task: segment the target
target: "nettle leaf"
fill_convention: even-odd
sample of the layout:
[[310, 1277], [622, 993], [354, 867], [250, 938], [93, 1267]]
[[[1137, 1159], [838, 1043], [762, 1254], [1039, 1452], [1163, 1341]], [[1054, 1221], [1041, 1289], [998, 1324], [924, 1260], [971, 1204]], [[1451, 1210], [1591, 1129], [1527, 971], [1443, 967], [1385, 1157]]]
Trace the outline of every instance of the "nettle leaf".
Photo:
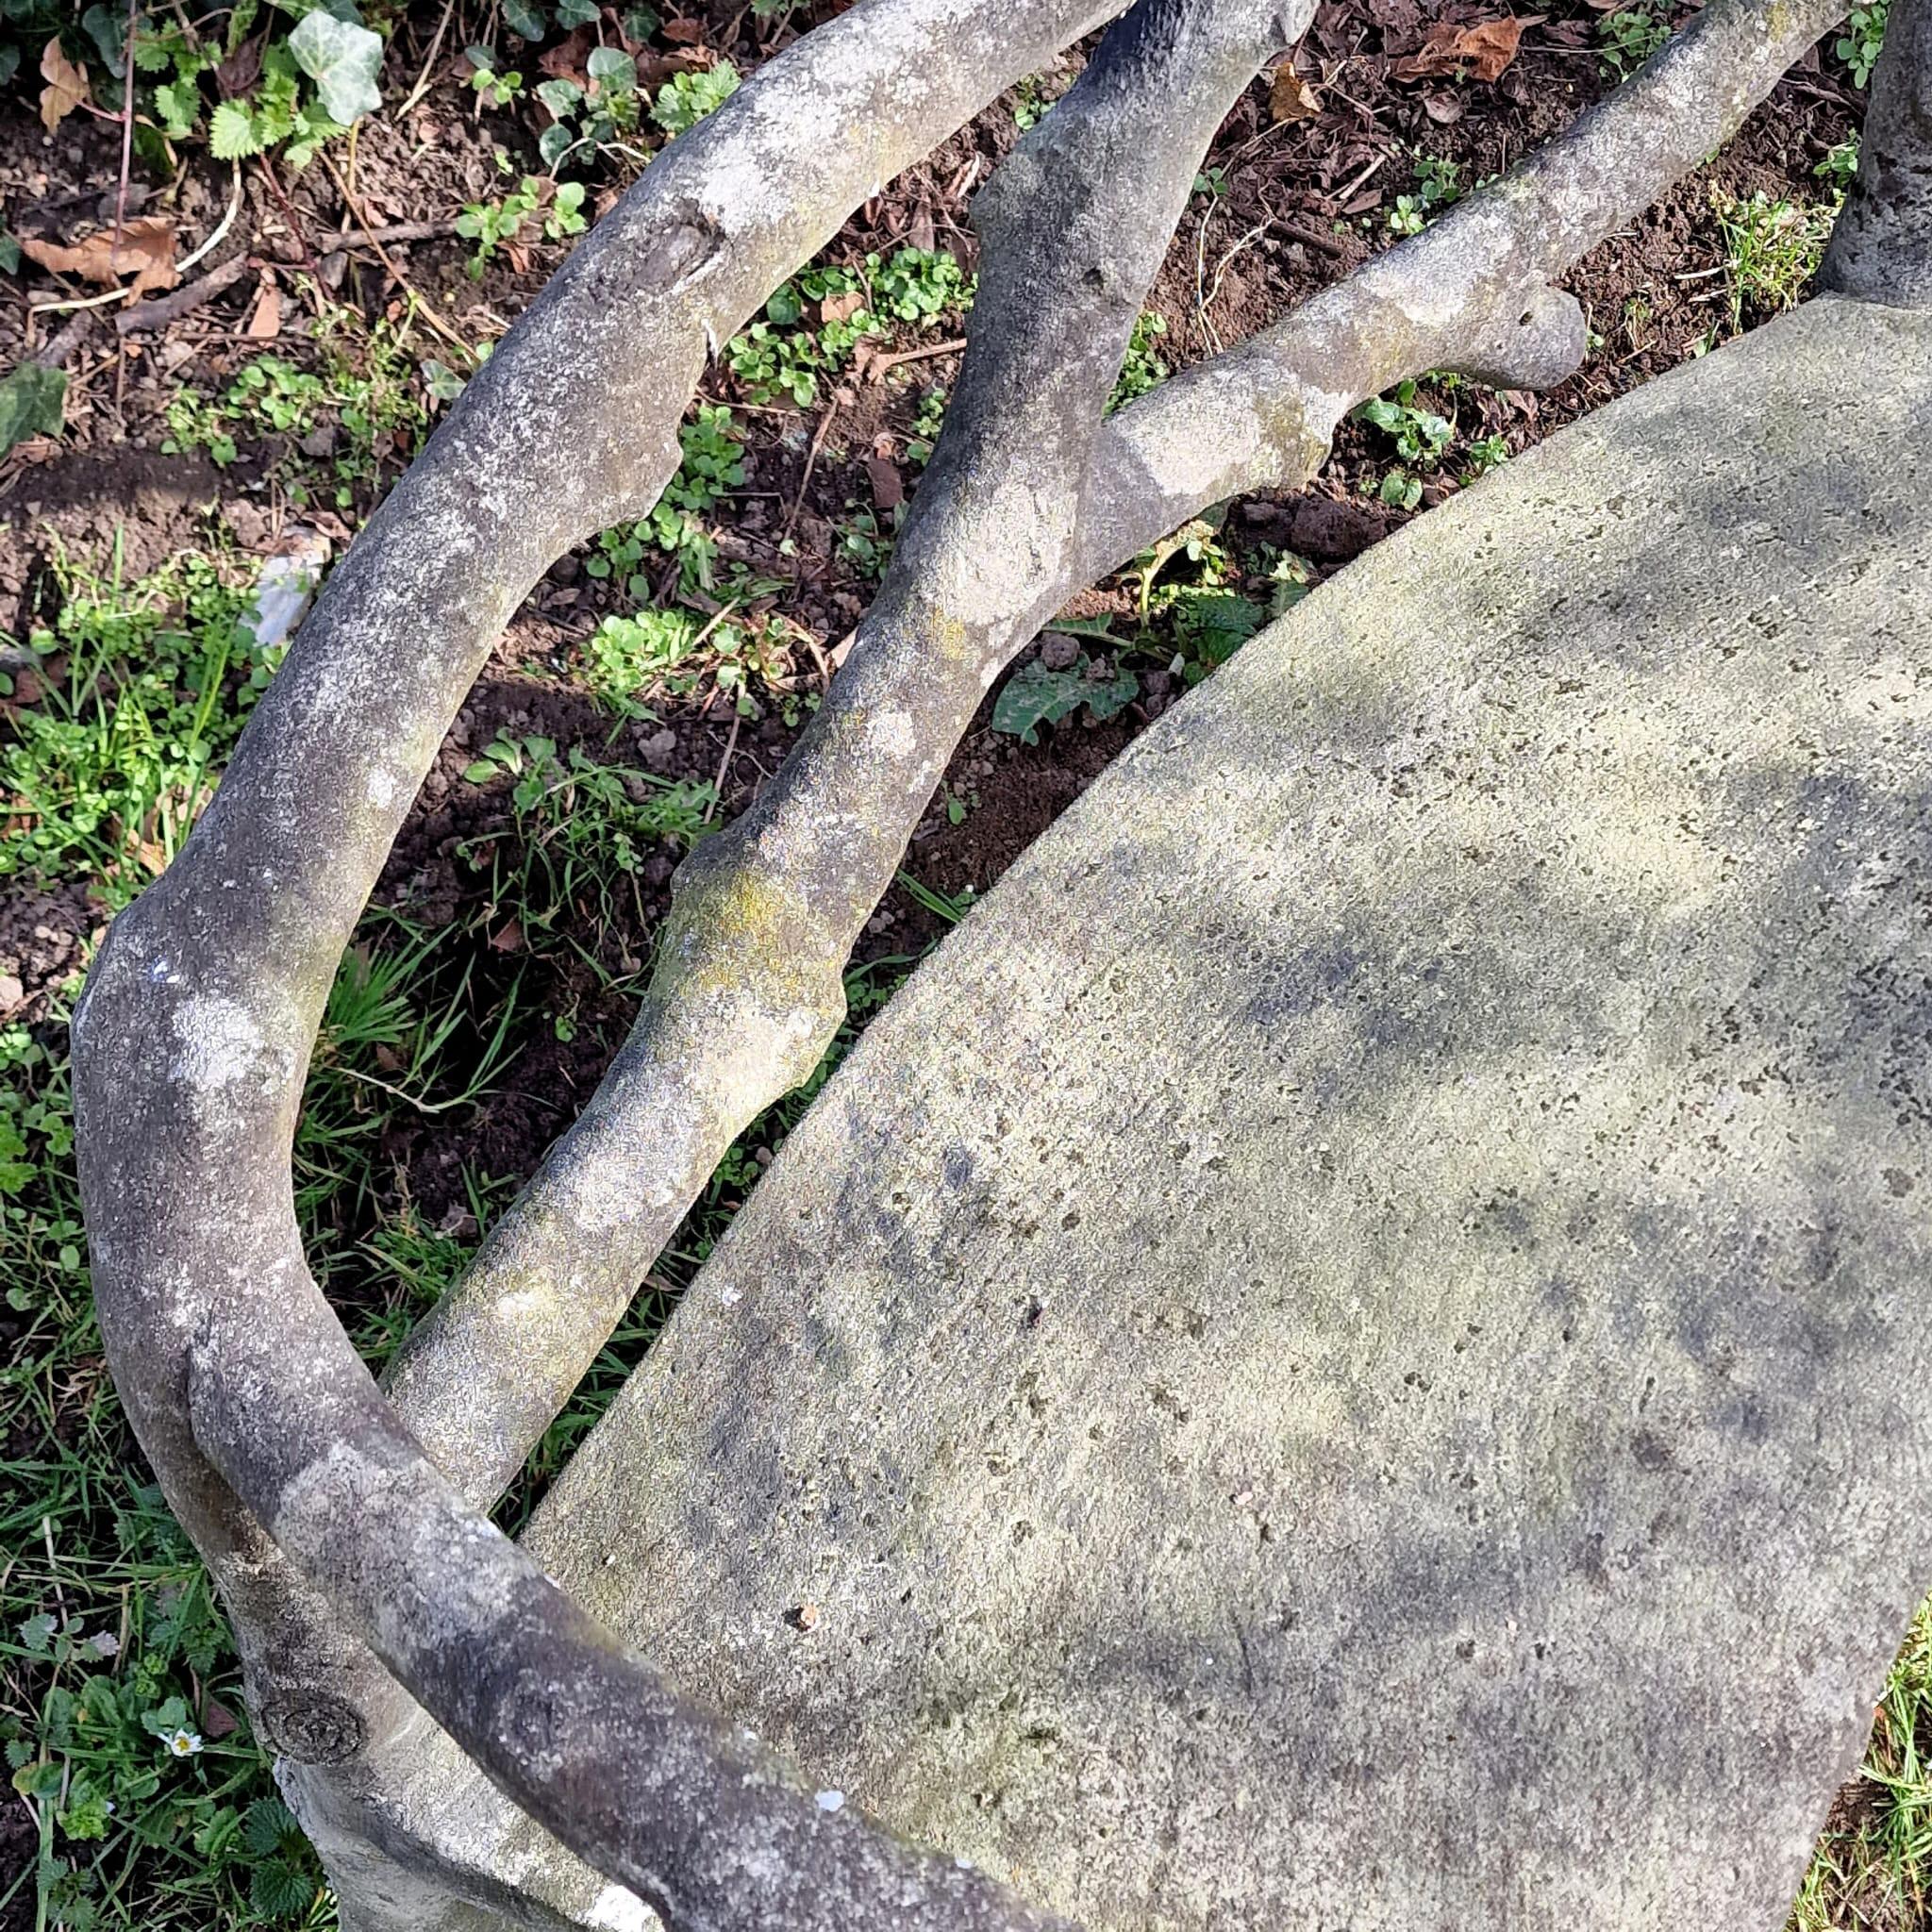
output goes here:
[[239, 100], [223, 101], [214, 110], [209, 124], [209, 145], [211, 154], [218, 159], [238, 159], [259, 152], [263, 143], [248, 108]]
[[200, 90], [192, 80], [174, 80], [158, 84], [155, 90], [155, 103], [162, 122], [162, 131], [172, 140], [184, 139], [192, 130], [199, 113], [201, 102]]
[[994, 705], [991, 725], [994, 730], [1018, 737], [1024, 745], [1038, 744], [1038, 726], [1060, 722], [1087, 704], [1098, 723], [1113, 717], [1139, 693], [1138, 677], [1130, 671], [1120, 669], [1105, 679], [1093, 678], [1091, 660], [1082, 656], [1073, 669], [1055, 672], [1035, 658], [1020, 668], [1004, 687]]
[[317, 1888], [313, 1879], [291, 1864], [276, 1858], [256, 1867], [250, 1877], [250, 1903], [262, 1919], [273, 1922], [294, 1919], [313, 1903]]
[[58, 1624], [56, 1615], [43, 1611], [25, 1621], [18, 1627], [17, 1634], [24, 1648], [32, 1656], [43, 1657], [51, 1654], [52, 1641]]
[[324, 108], [330, 120], [346, 127], [381, 106], [376, 78], [384, 55], [384, 43], [377, 33], [318, 8], [300, 20], [286, 43], [304, 73], [314, 82]]
[[34, 435], [58, 436], [63, 425], [62, 408], [67, 379], [64, 372], [48, 368], [37, 361], [25, 360], [0, 379], [0, 454], [4, 454]]
[[286, 1840], [294, 1837], [299, 1843], [299, 1824], [290, 1808], [277, 1799], [260, 1799], [250, 1805], [242, 1818], [242, 1835], [248, 1851], [258, 1857], [266, 1858], [276, 1853]]

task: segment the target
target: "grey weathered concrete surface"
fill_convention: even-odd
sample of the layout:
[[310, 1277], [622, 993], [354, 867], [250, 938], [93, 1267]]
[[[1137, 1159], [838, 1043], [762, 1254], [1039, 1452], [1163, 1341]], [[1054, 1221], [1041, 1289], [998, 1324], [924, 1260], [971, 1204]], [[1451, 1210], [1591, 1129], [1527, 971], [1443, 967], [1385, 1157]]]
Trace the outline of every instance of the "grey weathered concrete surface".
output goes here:
[[1420, 522], [1324, 587], [1149, 732], [1025, 858], [883, 1015], [788, 1145], [653, 1355], [557, 1489], [527, 1541], [579, 1603], [845, 1796], [1094, 1925], [1174, 1928], [1776, 1927], [1932, 1561], [1932, 1316], [1925, 1294], [1932, 1194], [1932, 317], [1827, 299], [1607, 408]]

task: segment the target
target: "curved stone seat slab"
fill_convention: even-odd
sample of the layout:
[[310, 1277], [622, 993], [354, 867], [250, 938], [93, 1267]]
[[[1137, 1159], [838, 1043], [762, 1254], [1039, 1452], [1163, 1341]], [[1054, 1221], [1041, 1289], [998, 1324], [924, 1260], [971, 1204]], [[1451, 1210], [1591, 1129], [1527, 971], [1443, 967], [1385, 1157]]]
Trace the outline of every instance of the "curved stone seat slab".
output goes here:
[[880, 1016], [773, 1166], [656, 1349], [555, 1491], [527, 1541], [571, 1591], [682, 1681], [800, 1758], [827, 1788], [1099, 1927], [1319, 1932], [1779, 1926], [1932, 1562], [1932, 318], [1826, 298], [1607, 408], [1426, 516], [1324, 586], [1158, 723], [1029, 851]]

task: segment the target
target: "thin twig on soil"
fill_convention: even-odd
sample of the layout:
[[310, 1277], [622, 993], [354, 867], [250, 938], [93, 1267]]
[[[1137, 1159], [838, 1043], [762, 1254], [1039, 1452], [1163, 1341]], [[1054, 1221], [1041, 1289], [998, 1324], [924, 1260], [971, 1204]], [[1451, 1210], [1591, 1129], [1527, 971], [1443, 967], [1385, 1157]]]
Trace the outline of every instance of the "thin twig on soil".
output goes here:
[[109, 267], [118, 273], [118, 253], [123, 237], [130, 175], [135, 70], [134, 46], [140, 0], [129, 0], [126, 29], [122, 53], [124, 68], [124, 97], [122, 114], [122, 145], [116, 199], [114, 225], [109, 253]]
[[415, 87], [392, 113], [397, 125], [427, 92], [432, 83], [432, 75], [441, 43], [454, 11], [455, 0], [445, 0], [445, 4], [426, 58]]
[[1313, 248], [1333, 258], [1342, 258], [1348, 253], [1341, 240], [1331, 234], [1324, 234], [1309, 225], [1284, 218], [1275, 217], [1267, 225], [1290, 239]]
[[816, 461], [839, 408], [839, 397], [834, 393], [816, 429], [808, 449], [798, 490], [781, 534], [781, 542], [791, 538], [800, 514]]
[[963, 351], [966, 345], [964, 337], [873, 358], [866, 363], [866, 381], [878, 382], [892, 369], [908, 363]]
[[178, 288], [168, 296], [138, 303], [115, 319], [117, 329], [123, 336], [162, 328], [201, 307], [245, 275], [249, 269], [249, 257], [243, 253], [197, 280]]
[[[305, 226], [275, 175], [267, 158], [264, 155], [258, 161], [258, 170], [290, 223], [291, 237], [304, 253], [303, 266], [312, 275], [320, 276], [319, 265], [308, 239]], [[322, 157], [334, 173], [325, 154]]]
[[711, 799], [707, 805], [702, 823], [708, 824], [723, 796], [724, 783], [737, 746], [741, 722], [740, 714], [734, 708], [727, 743], [714, 780]]
[[467, 357], [472, 355], [471, 345], [443, 321], [427, 300], [413, 287], [382, 242], [375, 239], [376, 230], [355, 196], [351, 188], [325, 150], [321, 150], [320, 157], [341, 193], [345, 208], [361, 225], [364, 235], [399, 288], [408, 294], [435, 331]]

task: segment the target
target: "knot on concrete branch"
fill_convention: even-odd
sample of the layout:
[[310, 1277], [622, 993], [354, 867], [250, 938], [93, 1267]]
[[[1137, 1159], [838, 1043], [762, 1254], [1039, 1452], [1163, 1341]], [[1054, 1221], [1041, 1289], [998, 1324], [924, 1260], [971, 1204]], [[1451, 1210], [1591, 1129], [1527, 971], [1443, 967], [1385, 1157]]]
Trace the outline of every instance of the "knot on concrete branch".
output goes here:
[[343, 1763], [362, 1751], [368, 1729], [358, 1710], [344, 1700], [322, 1691], [273, 1694], [262, 1702], [258, 1711], [258, 1727], [271, 1753], [306, 1765]]

